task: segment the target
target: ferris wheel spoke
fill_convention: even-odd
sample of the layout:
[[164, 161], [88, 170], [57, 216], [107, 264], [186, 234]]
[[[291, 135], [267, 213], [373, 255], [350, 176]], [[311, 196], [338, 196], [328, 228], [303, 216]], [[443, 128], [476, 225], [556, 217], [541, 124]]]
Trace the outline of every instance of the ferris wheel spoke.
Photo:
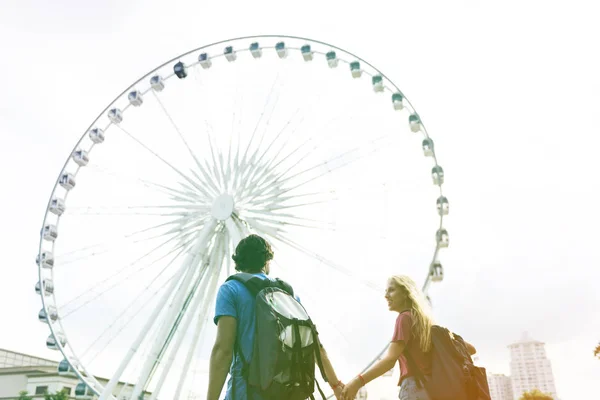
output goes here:
[[252, 228], [255, 231], [261, 234], [265, 234], [274, 237], [278, 236], [286, 232], [282, 228], [274, 226], [268, 226], [252, 218], [247, 217], [245, 220]]
[[[159, 96], [153, 90], [152, 92], [156, 100], [164, 114], [166, 115], [170, 122], [170, 123], [185, 146], [197, 167], [200, 170], [204, 177], [202, 178], [192, 170], [191, 172], [199, 182], [201, 184], [193, 186], [207, 197], [207, 198], [216, 197], [219, 192], [213, 182], [213, 177], [206, 173], [202, 164], [190, 146], [178, 125], [175, 123], [174, 119], [168, 111]], [[210, 193], [204, 188], [216, 190], [212, 193]]]
[[202, 201], [202, 198], [198, 197], [197, 193], [190, 191], [184, 191], [148, 180], [135, 177], [132, 177], [121, 172], [112, 171], [108, 168], [94, 163], [89, 163], [88, 165], [90, 169], [118, 179], [125, 182], [129, 185], [134, 184], [139, 187], [171, 197], [172, 196], [177, 196], [191, 202], [198, 201]]
[[[196, 171], [192, 170], [191, 169], [191, 173], [199, 180], [203, 180], [206, 184], [206, 188], [212, 190], [212, 196], [217, 197], [220, 192], [219, 188], [215, 184], [212, 178], [202, 165], [203, 164], [199, 163], [198, 168], [204, 179], [200, 177]], [[207, 199], [208, 198], [212, 197], [203, 189], [197, 189], [206, 194]], [[210, 170], [208, 166], [206, 168]]]
[[[342, 157], [343, 155], [329, 161], [326, 161], [315, 166], [298, 173], [293, 176], [284, 179], [278, 182], [280, 184], [273, 187], [273, 189], [265, 190], [265, 194], [272, 194], [275, 196], [279, 196], [286, 193], [291, 192], [305, 185], [315, 181], [324, 176], [333, 172], [334, 171], [358, 161], [363, 158], [373, 154], [380, 149], [372, 149], [367, 153], [353, 159], [345, 160], [340, 164], [335, 166], [330, 166], [329, 163]], [[326, 168], [326, 170], [292, 187], [282, 188], [279, 185], [283, 184], [294, 178], [318, 168]], [[358, 151], [358, 149], [351, 151]]]
[[[277, 158], [277, 156], [273, 158], [271, 162], [266, 166], [265, 170], [269, 172], [276, 171], [278, 167], [288, 160], [307, 145], [315, 140], [313, 137], [310, 137], [296, 147], [280, 159]], [[308, 150], [302, 157], [289, 167], [283, 172], [278, 175], [283, 176], [303, 160], [311, 153]], [[286, 142], [277, 154], [279, 155], [282, 154], [287, 142]], [[261, 184], [260, 180], [266, 176], [263, 174], [257, 183]], [[312, 147], [315, 149], [316, 145]], [[276, 163], [273, 165], [271, 164]]]
[[279, 79], [279, 73], [273, 82], [262, 111], [256, 123], [247, 145], [243, 156], [241, 165], [244, 165], [246, 162], [247, 156], [255, 137], [257, 131], [264, 117], [274, 92], [276, 84]]
[[285, 227], [289, 227], [289, 226], [302, 228], [323, 230], [328, 231], [335, 231], [335, 224], [318, 221], [314, 221], [318, 223], [311, 224], [307, 223], [294, 222], [286, 221], [275, 218], [258, 217], [254, 217], [253, 220], [266, 224], [271, 225], [280, 225]]
[[[269, 163], [263, 166], [260, 162], [254, 164], [263, 168], [256, 168], [254, 174], [258, 171], [269, 171], [276, 170], [279, 165], [284, 162], [308, 143], [314, 140], [315, 136], [313, 135], [307, 140], [279, 161], [278, 160], [279, 155], [283, 154], [283, 150], [288, 143], [288, 141], [284, 142], [283, 146], [279, 151], [275, 153], [275, 157], [273, 157]], [[259, 161], [264, 157], [282, 133], [284, 133], [301, 110], [301, 108], [297, 108], [295, 112], [276, 136], [263, 153]], [[308, 102], [309, 106], [306, 115], [310, 115], [312, 109], [317, 108], [317, 104], [321, 103], [323, 97], [316, 95]], [[293, 135], [299, 127], [306, 121], [303, 115], [298, 124], [293, 130], [290, 135]], [[276, 162], [275, 166], [271, 167], [271, 165]], [[338, 118], [341, 118], [342, 112]], [[325, 128], [330, 124], [328, 123], [324, 128]], [[352, 115], [349, 119], [353, 119]], [[260, 178], [256, 180], [260, 182]], [[316, 102], [314, 97], [318, 100]], [[254, 178], [253, 174], [252, 178]]]
[[[148, 228], [139, 229], [121, 236], [113, 240], [92, 244], [60, 254], [56, 255], [57, 264], [62, 265], [68, 265], [87, 257], [97, 256], [108, 253], [111, 249], [115, 250], [133, 244], [137, 244], [161, 238], [171, 234], [181, 234], [186, 233], [195, 227], [186, 227], [181, 223], [191, 219], [183, 217], [152, 226]], [[175, 224], [175, 228], [169, 230], [169, 231], [147, 237], [142, 237], [141, 235], [161, 228], [165, 228]], [[202, 215], [198, 220], [192, 222], [199, 223], [204, 222], [206, 216]]]
[[[239, 191], [240, 190], [237, 186], [239, 179], [240, 181], [239, 185], [245, 185], [246, 183], [243, 179], [243, 175], [249, 171], [252, 167], [252, 163], [249, 162], [248, 156], [256, 135], [257, 131], [263, 120], [272, 97], [277, 82], [279, 78], [278, 74], [272, 85], [262, 110], [253, 130], [242, 157], [241, 161], [238, 163], [240, 152], [240, 146], [241, 140], [238, 141], [238, 145], [234, 165], [234, 171], [242, 171], [242, 173], [236, 173], [234, 176], [233, 187]], [[279, 97], [278, 95], [272, 110], [274, 109], [278, 101]], [[264, 130], [261, 136], [261, 144], [264, 137]], [[256, 148], [260, 149], [260, 143]]]
[[[275, 153], [275, 157], [271, 159], [270, 163], [266, 165], [266, 170], [276, 170], [279, 165], [287, 160], [304, 146], [313, 141], [317, 136], [312, 134], [306, 141], [280, 160], [279, 161], [279, 156], [283, 154], [283, 150], [289, 142], [286, 141], [281, 149]], [[321, 106], [323, 98], [321, 96], [315, 95], [316, 96], [310, 99], [308, 108], [296, 126], [290, 134], [291, 135], [295, 134], [298, 128], [303, 125], [306, 119], [304, 115], [312, 115], [312, 110], [317, 109]], [[353, 120], [355, 116], [348, 117], [347, 112], [341, 111], [338, 116], [328, 121], [326, 125], [319, 127], [322, 129], [314, 129], [315, 132], [326, 130], [335, 120], [343, 118], [346, 120]], [[280, 134], [284, 132], [300, 110], [300, 108], [298, 108], [281, 131]], [[274, 163], [277, 163], [272, 167], [270, 166]], [[345, 104], [350, 100], [346, 99]], [[327, 140], [326, 136], [323, 140], [323, 141]], [[317, 145], [314, 146], [316, 149]]]
[[[211, 260], [209, 266], [209, 270], [205, 272], [208, 276], [205, 280], [203, 275], [200, 277], [195, 287], [188, 297], [191, 302], [191, 307], [181, 313], [182, 317], [182, 326], [176, 333], [171, 336], [175, 341], [170, 351], [157, 383], [149, 400], [155, 400], [159, 394], [175, 359], [178, 353], [186, 333], [194, 317], [193, 313], [197, 311], [200, 306], [201, 301], [215, 296], [217, 287], [219, 272], [225, 256], [224, 252], [225, 248], [224, 236], [220, 234], [211, 254]], [[182, 376], [187, 375], [187, 368], [182, 368]], [[155, 365], [158, 365], [161, 361], [162, 357], [160, 356]], [[166, 350], [161, 352], [161, 356], [166, 354]], [[198, 321], [205, 321], [203, 318], [199, 317]], [[168, 342], [166, 342], [164, 348], [168, 347]], [[202, 330], [202, 324], [198, 327]], [[195, 350], [192, 347], [191, 352]]]
[[229, 189], [229, 177], [225, 170], [225, 163], [224, 156], [222, 152], [219, 152], [218, 156], [218, 160], [219, 170], [220, 171], [223, 182], [223, 191], [228, 193]]
[[[188, 253], [179, 270], [176, 277], [171, 283], [165, 292], [152, 313], [128, 352], [123, 359], [114, 374], [105, 386], [98, 400], [105, 400], [110, 397], [121, 376], [130, 363], [151, 327], [155, 325], [158, 316], [161, 312], [169, 299], [174, 293], [177, 295], [175, 291], [176, 286], [181, 283], [182, 277], [184, 282], [189, 273], [199, 261], [203, 258], [204, 248], [212, 238], [214, 230], [217, 225], [216, 221], [212, 219], [212, 222], [206, 224], [198, 235], [196, 242]], [[168, 308], [165, 314], [170, 313]], [[144, 373], [144, 369], [142, 369], [142, 374]]]
[[[260, 163], [265, 153], [264, 153], [259, 157], [261, 146], [265, 138], [266, 131], [269, 125], [272, 114], [277, 104], [279, 96], [278, 96], [268, 118], [267, 119], [266, 126], [263, 130], [258, 143], [255, 148], [247, 162], [246, 161], [247, 155], [251, 147], [251, 143], [258, 128], [260, 121], [255, 128], [252, 137], [242, 161], [242, 185], [245, 185], [240, 188], [241, 193], [244, 191], [244, 187], [251, 174]], [[283, 132], [283, 129], [271, 142], [265, 151], [266, 152]], [[261, 114], [261, 119], [263, 116]], [[257, 157], [259, 158], [257, 162]]]
[[[207, 205], [197, 204], [187, 204], [183, 205], [156, 205], [134, 206], [102, 206], [70, 207], [65, 211], [65, 215], [89, 215], [100, 216], [111, 215], [134, 216], [138, 215], [168, 217], [188, 215], [191, 211], [201, 213], [207, 213], [211, 210]], [[168, 211], [170, 210], [180, 210], [178, 211]]]
[[[79, 358], [83, 359], [91, 350], [106, 334], [110, 332], [113, 328], [132, 308], [147, 292], [150, 288], [158, 279], [179, 257], [187, 248], [182, 248], [149, 284], [146, 285], [138, 294], [123, 310], [108, 327], [103, 330], [81, 354]], [[150, 303], [148, 301], [144, 301], [140, 307], [139, 307], [132, 313], [132, 317], [126, 319], [124, 324], [119, 329], [105, 344], [105, 347], [109, 345], [125, 328], [131, 324]], [[150, 295], [150, 298], [154, 297], [174, 279], [177, 273], [175, 273]], [[91, 363], [103, 351], [100, 349], [87, 361]]]
[[311, 218], [301, 217], [294, 214], [288, 213], [276, 213], [264, 211], [259, 209], [253, 210], [247, 210], [246, 212], [251, 214], [253, 218], [260, 220], [260, 219], [277, 221], [280, 222], [285, 223], [289, 222], [289, 220], [293, 221], [311, 223], [321, 223], [326, 225], [331, 223]]
[[[207, 139], [209, 144], [209, 148], [212, 161], [212, 167], [208, 170], [212, 172], [214, 181], [220, 186], [224, 189], [225, 183], [224, 178], [223, 178], [219, 169], [219, 164], [217, 160], [217, 156], [215, 153], [215, 147], [213, 143], [212, 133], [214, 133], [214, 128], [209, 122], [205, 120], [205, 124], [207, 128]], [[209, 160], [204, 160], [207, 162]], [[223, 191], [221, 189], [219, 192]]]
[[[261, 163], [264, 157], [268, 154], [271, 149], [275, 144], [288, 129], [294, 120], [298, 115], [300, 111], [299, 107], [292, 116], [288, 120], [281, 130], [280, 129], [273, 139], [265, 149], [260, 156], [256, 165], [259, 166], [263, 165]], [[298, 124], [290, 134], [290, 136], [293, 135], [298, 128], [302, 124], [304, 120], [304, 116], [299, 120]], [[275, 156], [269, 164], [264, 165], [263, 169], [268, 169], [272, 163], [276, 158]], [[255, 169], [255, 173], [262, 170], [259, 168]], [[285, 141], [282, 146], [285, 146], [289, 141]], [[275, 153], [280, 155], [280, 151]]]
[[320, 262], [324, 265], [329, 267], [361, 283], [365, 286], [376, 291], [381, 291], [381, 287], [374, 282], [371, 281], [362, 277], [358, 280], [357, 277], [352, 271], [333, 262], [324, 257], [323, 256], [304, 247], [290, 239], [282, 236], [276, 236], [275, 239], [308, 256]]
[[[231, 129], [228, 142], [228, 148], [226, 164], [227, 168], [226, 172], [227, 182], [230, 180], [232, 171], [233, 153], [233, 139], [236, 135], [235, 136], [236, 126], [236, 118], [238, 115], [238, 111], [241, 115], [242, 110], [240, 104], [241, 103], [240, 98], [240, 88], [237, 86], [235, 95], [233, 99], [234, 103], [231, 121]], [[241, 134], [241, 132], [239, 128], [237, 136], [238, 138], [237, 142], [239, 145]], [[225, 189], [233, 189], [233, 185], [231, 187]]]
[[[285, 142], [281, 148], [267, 165], [262, 168], [262, 173], [256, 180], [256, 184], [253, 191], [248, 195], [252, 196], [256, 193], [261, 193], [265, 186], [272, 184], [274, 178], [276, 182], [279, 177], [284, 176], [291, 170], [302, 162], [310, 155], [310, 151], [307, 151], [304, 155], [285, 170], [277, 175], [272, 175], [271, 179], [263, 182], [263, 179], [267, 178], [272, 171], [274, 171], [285, 162], [289, 160], [298, 152], [308, 144], [315, 141], [315, 136], [313, 135], [306, 140], [280, 159], [278, 157], [285, 152], [283, 151], [288, 142]], [[304, 117], [292, 133], [292, 135], [302, 123], [304, 121]], [[313, 149], [318, 148], [319, 144], [315, 143], [312, 148]], [[348, 119], [353, 120], [352, 116]], [[323, 141], [327, 140], [326, 137]]]
[[[170, 343], [178, 329], [182, 320], [186, 315], [188, 310], [189, 304], [197, 292], [199, 283], [206, 274], [208, 270], [209, 266], [205, 265], [204, 260], [210, 257], [210, 250], [205, 250], [199, 253], [194, 257], [184, 279], [183, 279], [179, 288], [175, 293], [169, 308], [164, 315], [164, 321], [161, 327], [150, 352], [144, 363], [136, 384], [132, 393], [132, 398], [137, 398], [145, 388], [148, 383], [169, 346]], [[192, 279], [201, 262], [202, 267], [198, 271], [198, 276], [196, 280]]]
[[[160, 107], [163, 111], [169, 120], [171, 124], [184, 144], [189, 153], [193, 159], [196, 165], [202, 170], [201, 164], [196, 155], [192, 150], [189, 144], [178, 126], [175, 122], [173, 118], [167, 110], [160, 98], [154, 90], [152, 92]], [[195, 176], [200, 180], [200, 182], [203, 186], [207, 186], [208, 183], [200, 178], [199, 176]], [[205, 193], [207, 197], [209, 197], [208, 193]], [[213, 193], [213, 195], [217, 196], [217, 193]]]
[[173, 165], [162, 157], [136, 137], [119, 125], [117, 125], [119, 129], [148, 152], [151, 154], [174, 172], [192, 185], [195, 189], [201, 190], [201, 185], [196, 182]]
[[[256, 149], [251, 158], [249, 163], [250, 167], [245, 170], [243, 178], [241, 179], [242, 185], [239, 189], [240, 197], [245, 197], [250, 189], [250, 194], [252, 187], [251, 183], [258, 182], [264, 174], [270, 171], [271, 162], [266, 164], [262, 161], [269, 152], [272, 147], [286, 130], [290, 125], [300, 110], [301, 109], [297, 109], [295, 114], [290, 118], [284, 126], [271, 141], [261, 153], [260, 151], [260, 144]], [[282, 144], [284, 148], [287, 143], [287, 141]], [[301, 118], [300, 124], [302, 122]]]
[[[285, 176], [285, 174], [280, 175], [273, 183], [284, 184], [294, 179], [317, 169], [325, 167], [326, 171], [298, 185], [284, 191], [283, 193], [292, 190], [340, 168], [351, 164], [367, 156], [371, 155], [382, 148], [383, 146], [372, 148], [365, 152], [365, 145], [359, 145], [359, 146], [340, 154], [330, 159], [320, 163], [289, 176]], [[388, 139], [391, 135], [386, 135], [368, 142], [368, 144], [375, 144], [379, 143], [384, 139]], [[356, 153], [363, 153], [354, 158], [348, 156]], [[341, 164], [336, 166], [329, 166], [334, 162], [341, 162]]]
[[[216, 187], [211, 180], [206, 180], [199, 175], [196, 171], [190, 169], [190, 173], [200, 182], [204, 182], [202, 187], [197, 190], [205, 197], [201, 199], [203, 203], [207, 200], [218, 196], [218, 192]], [[200, 163], [198, 167], [204, 175], [204, 171]]]
[[242, 205], [259, 206], [274, 203], [281, 204], [289, 201], [307, 198], [309, 199], [316, 198], [325, 201], [334, 201], [338, 199], [337, 195], [338, 189], [333, 189], [325, 191], [317, 191], [302, 193], [295, 193], [291, 195], [283, 196], [275, 194], [268, 194], [256, 195], [250, 200], [243, 202]]
[[126, 283], [130, 279], [137, 274], [171, 255], [176, 251], [181, 249], [185, 250], [189, 248], [191, 240], [181, 244], [164, 255], [148, 264], [142, 266], [132, 272], [124, 278], [112, 284], [103, 290], [99, 291], [95, 290], [97, 287], [106, 283], [111, 279], [115, 278], [123, 273], [127, 269], [138, 264], [140, 261], [148, 256], [158, 249], [158, 247], [152, 250], [128, 265], [121, 269], [116, 273], [89, 288], [74, 299], [69, 301], [60, 308], [65, 308], [82, 297], [87, 294], [95, 293], [95, 296], [89, 299], [82, 304], [67, 312], [66, 311], [62, 317], [63, 321], [69, 316], [80, 310], [87, 305], [96, 300], [110, 291]]
[[[328, 141], [332, 139], [332, 137], [325, 135], [320, 135], [313, 134], [311, 136], [281, 159], [277, 158], [282, 154], [284, 154], [283, 149], [281, 149], [271, 161], [271, 163], [277, 163], [268, 169], [275, 170], [284, 162], [290, 159], [295, 154], [308, 144], [313, 143], [312, 149], [316, 149], [323, 145]], [[336, 117], [331, 119], [323, 126], [315, 127], [314, 132], [319, 132], [326, 131], [330, 125], [332, 125], [334, 121], [341, 119], [347, 121], [351, 121], [355, 119], [354, 115], [348, 116], [347, 112], [343, 111]], [[310, 153], [308, 150], [303, 156], [289, 167], [282, 173], [279, 174], [280, 176], [285, 175], [292, 169], [304, 160]], [[304, 118], [303, 118], [292, 133], [295, 133], [304, 121]]]
[[247, 211], [267, 214], [271, 214], [276, 211], [279, 211], [289, 209], [299, 209], [313, 205], [320, 205], [329, 204], [337, 200], [335, 198], [331, 199], [317, 199], [313, 201], [308, 201], [301, 203], [295, 202], [291, 204], [277, 198], [270, 199], [272, 200], [261, 202], [256, 201], [248, 205], [252, 208]]
[[[96, 283], [89, 288], [82, 292], [82, 294], [69, 301], [61, 307], [64, 307], [79, 299], [83, 295], [92, 291], [93, 291], [93, 288], [103, 284], [121, 274], [128, 268], [134, 265], [143, 259], [151, 255], [163, 247], [172, 242], [177, 240], [181, 242], [180, 246], [185, 246], [189, 241], [185, 243], [185, 239], [193, 233], [185, 232], [168, 239], [161, 243], [133, 262], [118, 270], [112, 275], [97, 283]], [[170, 252], [176, 251], [179, 247], [174, 248]]]
[[[173, 399], [179, 399], [182, 391], [186, 384], [190, 374], [187, 373], [191, 364], [197, 349], [202, 347], [203, 341], [203, 333], [207, 325], [211, 323], [210, 313], [210, 309], [214, 308], [214, 299], [209, 299], [205, 298], [205, 300], [202, 304], [197, 323], [193, 330], [190, 350], [186, 355], [183, 365], [182, 371], [184, 371], [180, 377]], [[196, 364], [192, 370], [196, 373], [196, 366], [199, 361], [197, 357], [194, 364]], [[215, 281], [215, 285], [219, 282]], [[216, 286], [213, 290], [216, 291]]]
[[[167, 231], [151, 237], [149, 239], [153, 239], [159, 237], [169, 234], [179, 232], [189, 227], [189, 224], [198, 225], [205, 222], [208, 217], [203, 213], [195, 212], [178, 218], [172, 219], [166, 222], [149, 227], [136, 232], [135, 235], [151, 232], [161, 228], [165, 228], [169, 226], [174, 225], [174, 227]], [[139, 241], [147, 240], [148, 238], [144, 238], [135, 240]], [[194, 217], [199, 218], [194, 220]]]

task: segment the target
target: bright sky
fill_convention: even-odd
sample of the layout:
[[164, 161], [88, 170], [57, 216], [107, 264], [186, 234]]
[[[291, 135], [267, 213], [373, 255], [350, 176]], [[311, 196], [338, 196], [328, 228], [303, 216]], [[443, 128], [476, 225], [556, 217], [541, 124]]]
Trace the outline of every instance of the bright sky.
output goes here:
[[[0, 347], [46, 357], [58, 357], [44, 347], [47, 330], [35, 319], [41, 303], [32, 290], [37, 278], [35, 256], [44, 209], [57, 175], [72, 147], [92, 120], [120, 92], [157, 65], [188, 50], [223, 39], [256, 34], [289, 34], [325, 41], [358, 54], [389, 76], [406, 94], [427, 125], [447, 175], [445, 190], [451, 201], [451, 248], [443, 254], [446, 278], [434, 291], [435, 316], [475, 344], [489, 372], [509, 374], [508, 344], [518, 339], [523, 331], [546, 343], [561, 400], [584, 398], [599, 392], [600, 361], [593, 359], [592, 350], [600, 338], [600, 299], [597, 288], [600, 275], [595, 263], [599, 220], [594, 201], [600, 193], [592, 161], [600, 141], [598, 56], [595, 51], [600, 34], [596, 19], [597, 11], [589, 2], [531, 2], [423, 1], [416, 3], [374, 1], [353, 7], [349, 2], [304, 1], [295, 8], [268, 1], [225, 3], [180, 2], [176, 5], [156, 1], [104, 2], [93, 6], [72, 0], [55, 2], [6, 0], [0, 15], [0, 43], [3, 53], [0, 71], [4, 96], [0, 96], [0, 150], [7, 190], [0, 201], [6, 217], [2, 233], [4, 264], [0, 292], [5, 328], [0, 334]], [[425, 272], [413, 277], [420, 282]]]

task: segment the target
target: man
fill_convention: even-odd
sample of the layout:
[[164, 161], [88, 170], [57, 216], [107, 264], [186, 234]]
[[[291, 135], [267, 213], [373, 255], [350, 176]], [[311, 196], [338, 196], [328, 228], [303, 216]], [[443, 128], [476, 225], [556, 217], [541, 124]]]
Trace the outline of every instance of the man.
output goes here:
[[[217, 295], [215, 316], [214, 321], [217, 326], [217, 336], [211, 354], [207, 400], [218, 400], [229, 371], [231, 377], [227, 383], [226, 400], [265, 400], [261, 396], [247, 387], [247, 383], [242, 374], [242, 358], [235, 354], [236, 340], [246, 362], [250, 364], [253, 354], [253, 347], [255, 332], [255, 299], [243, 283], [231, 279], [221, 286]], [[259, 235], [251, 235], [240, 241], [232, 258], [235, 262], [235, 269], [240, 272], [250, 273], [263, 279], [268, 279], [270, 261], [273, 259], [274, 254], [269, 243]], [[321, 356], [326, 375], [337, 397], [341, 392], [343, 385], [337, 378], [325, 351], [321, 347]], [[248, 392], [252, 398], [248, 399]]]

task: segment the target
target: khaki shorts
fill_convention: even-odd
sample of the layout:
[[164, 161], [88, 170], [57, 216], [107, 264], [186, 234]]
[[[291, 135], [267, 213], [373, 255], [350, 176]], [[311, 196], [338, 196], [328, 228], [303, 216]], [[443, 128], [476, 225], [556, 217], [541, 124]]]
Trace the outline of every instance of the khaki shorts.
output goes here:
[[400, 388], [399, 397], [400, 400], [431, 400], [424, 388], [418, 388], [417, 384], [414, 378], [409, 376], [403, 380]]

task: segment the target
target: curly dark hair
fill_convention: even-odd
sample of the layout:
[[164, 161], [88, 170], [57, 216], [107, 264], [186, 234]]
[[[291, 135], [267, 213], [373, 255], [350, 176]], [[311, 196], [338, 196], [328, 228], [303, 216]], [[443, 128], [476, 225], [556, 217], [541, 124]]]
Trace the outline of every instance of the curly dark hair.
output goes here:
[[269, 243], [264, 239], [258, 235], [252, 234], [241, 240], [237, 246], [232, 258], [235, 262], [235, 268], [237, 271], [254, 273], [262, 271], [270, 260], [275, 256]]

